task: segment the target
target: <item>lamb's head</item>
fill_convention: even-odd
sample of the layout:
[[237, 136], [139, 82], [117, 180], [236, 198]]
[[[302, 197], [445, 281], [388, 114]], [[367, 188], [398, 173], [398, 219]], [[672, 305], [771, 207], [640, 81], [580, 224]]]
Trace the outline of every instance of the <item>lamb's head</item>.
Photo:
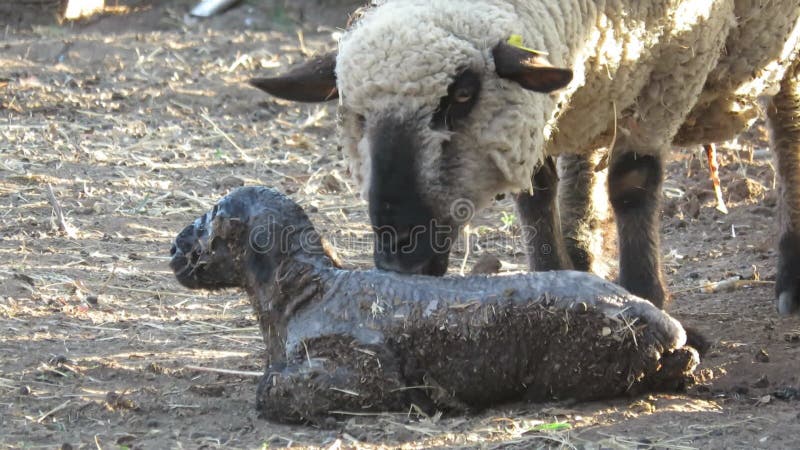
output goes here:
[[320, 237], [305, 214], [299, 206], [281, 193], [265, 187], [244, 187], [234, 191], [218, 202], [214, 207], [181, 231], [172, 245], [170, 266], [179, 282], [190, 289], [218, 289], [232, 287], [246, 287], [260, 283], [270, 283], [281, 264], [289, 257], [300, 257], [329, 261], [322, 248]]
[[446, 271], [450, 247], [462, 225], [498, 193], [529, 188], [532, 171], [540, 163], [544, 141], [544, 127], [554, 111], [555, 103], [548, 93], [565, 86], [571, 79], [572, 71], [551, 66], [542, 54], [507, 43], [510, 34], [526, 33], [513, 11], [483, 2], [415, 1], [389, 2], [368, 11], [341, 40], [337, 57], [326, 56], [283, 77], [254, 80], [253, 84], [277, 96], [303, 101], [339, 98], [340, 136], [353, 173], [369, 203], [370, 218], [375, 232], [375, 260], [377, 267], [401, 272], [440, 275]]

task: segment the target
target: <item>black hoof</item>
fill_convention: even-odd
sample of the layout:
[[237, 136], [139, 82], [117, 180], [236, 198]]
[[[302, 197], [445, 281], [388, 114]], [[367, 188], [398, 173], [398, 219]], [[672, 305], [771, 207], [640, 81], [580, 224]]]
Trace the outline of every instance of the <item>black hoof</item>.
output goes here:
[[791, 289], [777, 293], [776, 305], [778, 313], [781, 315], [787, 316], [798, 312], [799, 300], [797, 295], [795, 289]]

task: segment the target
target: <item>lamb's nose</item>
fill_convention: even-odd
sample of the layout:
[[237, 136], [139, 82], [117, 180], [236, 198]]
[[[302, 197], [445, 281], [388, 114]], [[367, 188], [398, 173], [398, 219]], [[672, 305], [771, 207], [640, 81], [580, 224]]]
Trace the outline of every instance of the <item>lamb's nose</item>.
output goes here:
[[193, 246], [197, 242], [196, 229], [194, 225], [189, 225], [183, 229], [173, 241], [170, 250], [170, 256], [173, 257], [189, 254], [192, 250]]

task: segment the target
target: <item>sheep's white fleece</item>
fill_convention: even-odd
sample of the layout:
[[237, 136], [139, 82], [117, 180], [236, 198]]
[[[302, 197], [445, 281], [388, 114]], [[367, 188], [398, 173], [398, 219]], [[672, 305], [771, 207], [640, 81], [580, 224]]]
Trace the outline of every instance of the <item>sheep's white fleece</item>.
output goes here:
[[[483, 0], [465, 1], [431, 0], [379, 0], [341, 39], [337, 61], [337, 81], [340, 94], [342, 140], [356, 178], [366, 188], [369, 176], [369, 141], [363, 136], [373, 118], [388, 114], [418, 120], [425, 150], [420, 155], [421, 184], [445, 205], [450, 199], [451, 188], [442, 184], [442, 172], [449, 171], [449, 176], [470, 181], [460, 194], [481, 205], [497, 192], [528, 189], [533, 171], [545, 155], [585, 152], [609, 145], [616, 138], [616, 150], [655, 153], [666, 151], [672, 141], [686, 144], [730, 139], [756, 116], [756, 97], [780, 79], [789, 61], [797, 56], [800, 38], [800, 3], [796, 0], [596, 0]], [[530, 92], [495, 74], [491, 47], [513, 34], [522, 34], [526, 46], [547, 52], [551, 64], [574, 69], [574, 79], [568, 87], [552, 96]], [[451, 133], [435, 132], [426, 124], [454, 76], [466, 67], [482, 73], [482, 92], [468, 123]], [[442, 167], [441, 142], [448, 141], [461, 155]]]

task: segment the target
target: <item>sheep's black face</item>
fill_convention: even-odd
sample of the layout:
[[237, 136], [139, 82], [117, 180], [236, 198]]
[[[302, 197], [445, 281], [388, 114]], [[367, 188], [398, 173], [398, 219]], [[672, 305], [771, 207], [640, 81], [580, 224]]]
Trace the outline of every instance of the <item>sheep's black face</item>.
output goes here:
[[435, 219], [434, 210], [427, 202], [420, 190], [419, 175], [416, 162], [416, 155], [419, 148], [418, 135], [410, 124], [394, 117], [388, 116], [377, 121], [370, 134], [371, 148], [371, 172], [368, 196], [370, 217], [374, 232], [374, 257], [376, 266], [380, 269], [408, 273], [441, 276], [447, 271], [452, 236], [457, 232], [445, 221]]
[[[388, 113], [379, 117], [367, 118], [371, 165], [368, 194], [370, 217], [375, 233], [374, 257], [377, 268], [399, 272], [440, 276], [446, 272], [452, 243], [457, 236], [461, 223], [451, 216], [452, 208], [447, 205], [434, 204], [432, 188], [424, 176], [430, 166], [430, 159], [423, 161], [423, 157], [431, 155], [430, 142], [426, 143], [424, 136], [432, 132], [454, 132], [478, 102], [481, 84], [479, 75], [470, 69], [458, 73], [448, 88], [447, 95], [441, 98], [438, 109], [427, 120], [399, 116]], [[452, 170], [459, 165], [457, 149], [446, 140], [440, 140], [435, 177], [442, 181], [440, 173], [455, 175]], [[420, 129], [427, 126], [430, 130]]]

